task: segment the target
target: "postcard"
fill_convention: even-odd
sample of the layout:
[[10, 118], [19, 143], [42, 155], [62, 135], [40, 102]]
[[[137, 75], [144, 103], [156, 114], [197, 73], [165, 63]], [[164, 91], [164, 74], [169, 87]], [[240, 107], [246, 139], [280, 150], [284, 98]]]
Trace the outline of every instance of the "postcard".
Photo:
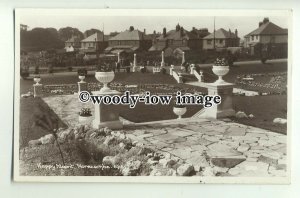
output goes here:
[[292, 10], [235, 10], [167, 9], [33, 9], [15, 9], [15, 78], [14, 111], [14, 180], [20, 182], [135, 182], [158, 183], [209, 183], [288, 184], [290, 180], [290, 124], [290, 92], [291, 80]]

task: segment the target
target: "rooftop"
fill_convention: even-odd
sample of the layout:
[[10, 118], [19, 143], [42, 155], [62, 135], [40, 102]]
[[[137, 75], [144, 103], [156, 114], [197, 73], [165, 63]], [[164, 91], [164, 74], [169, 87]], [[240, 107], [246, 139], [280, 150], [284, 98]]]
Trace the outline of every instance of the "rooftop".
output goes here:
[[288, 30], [280, 27], [271, 22], [268, 22], [263, 24], [258, 28], [246, 35], [245, 37], [248, 37], [252, 35], [286, 35], [288, 34]]
[[215, 32], [215, 37], [213, 32], [202, 39], [214, 39], [212, 38], [221, 39], [231, 38], [235, 38], [237, 37], [235, 33], [224, 30], [226, 29], [221, 28], [219, 29], [216, 31]]

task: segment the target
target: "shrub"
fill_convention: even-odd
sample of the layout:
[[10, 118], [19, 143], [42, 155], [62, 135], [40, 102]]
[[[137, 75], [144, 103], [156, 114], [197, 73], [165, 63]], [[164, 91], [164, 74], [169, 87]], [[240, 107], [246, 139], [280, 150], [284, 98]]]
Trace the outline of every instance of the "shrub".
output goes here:
[[166, 70], [167, 69], [163, 68], [159, 71], [163, 74], [166, 74]]
[[39, 74], [39, 66], [35, 66], [35, 69], [34, 74]]
[[77, 72], [79, 76], [86, 76], [87, 75], [87, 71], [84, 67], [84, 69], [78, 69]]
[[20, 75], [23, 79], [27, 79], [25, 78], [29, 77], [29, 73], [28, 70], [22, 70], [20, 71]]
[[73, 70], [72, 66], [69, 66], [68, 68], [68, 72], [69, 70], [70, 72]]
[[146, 68], [145, 67], [140, 70], [142, 74], [143, 73], [146, 73]]
[[108, 64], [101, 64], [100, 62], [100, 64], [96, 66], [96, 71], [99, 72], [108, 72], [112, 71], [112, 67]]
[[50, 66], [48, 68], [48, 73], [53, 73], [53, 68], [54, 67]]
[[130, 67], [126, 67], [126, 72], [129, 73], [130, 73]]
[[90, 108], [82, 108], [80, 112], [79, 113], [80, 116], [89, 117], [87, 116], [92, 116]]
[[261, 58], [261, 63], [264, 64], [266, 63], [267, 59], [268, 58]]

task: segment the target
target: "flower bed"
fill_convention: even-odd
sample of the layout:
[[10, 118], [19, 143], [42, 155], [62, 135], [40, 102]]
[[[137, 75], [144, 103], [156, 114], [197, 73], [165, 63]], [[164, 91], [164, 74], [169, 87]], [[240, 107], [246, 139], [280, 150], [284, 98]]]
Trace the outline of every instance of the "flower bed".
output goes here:
[[[199, 87], [195, 87], [186, 85], [166, 84], [142, 84], [131, 86], [126, 85], [121, 83], [110, 83], [110, 88], [121, 92], [129, 91], [133, 94], [142, 94], [146, 92], [146, 91], [150, 91], [152, 95], [153, 94], [159, 95], [160, 94], [167, 94], [176, 95], [176, 93], [179, 89], [182, 93], [204, 93], [204, 89]], [[78, 89], [78, 85], [76, 84], [63, 84], [57, 85], [53, 84], [55, 85], [44, 85], [43, 88], [43, 94], [46, 95], [62, 95], [67, 94], [65, 95], [77, 93]], [[101, 89], [102, 85], [98, 83], [88, 83], [88, 90], [91, 91], [98, 91]]]
[[[275, 72], [271, 73], [265, 74], [258, 73], [260, 74], [256, 74], [238, 75], [235, 81], [236, 84], [240, 87], [244, 89], [252, 90], [260, 92], [260, 95], [278, 95], [276, 94], [286, 95], [287, 91], [287, 72]], [[250, 79], [252, 80], [247, 80]]]

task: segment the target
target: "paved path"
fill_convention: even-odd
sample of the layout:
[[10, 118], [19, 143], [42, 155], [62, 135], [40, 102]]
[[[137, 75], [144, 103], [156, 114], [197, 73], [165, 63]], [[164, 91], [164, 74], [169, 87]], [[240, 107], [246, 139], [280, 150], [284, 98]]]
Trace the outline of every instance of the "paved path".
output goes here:
[[[180, 120], [168, 120], [155, 122], [141, 123], [134, 123], [126, 122], [124, 130], [128, 137], [132, 139], [143, 143], [147, 146], [161, 152], [166, 152], [188, 163], [193, 164], [196, 169], [206, 169], [203, 173], [206, 176], [213, 176], [217, 173], [222, 175], [263, 177], [268, 176], [286, 176], [287, 156], [286, 157], [287, 143], [287, 136], [262, 129], [231, 122], [218, 120], [196, 119], [182, 119]], [[76, 96], [57, 96], [44, 98], [45, 102], [70, 126], [74, 125], [78, 123], [78, 113], [81, 107]], [[89, 104], [92, 110], [94, 108]]]

